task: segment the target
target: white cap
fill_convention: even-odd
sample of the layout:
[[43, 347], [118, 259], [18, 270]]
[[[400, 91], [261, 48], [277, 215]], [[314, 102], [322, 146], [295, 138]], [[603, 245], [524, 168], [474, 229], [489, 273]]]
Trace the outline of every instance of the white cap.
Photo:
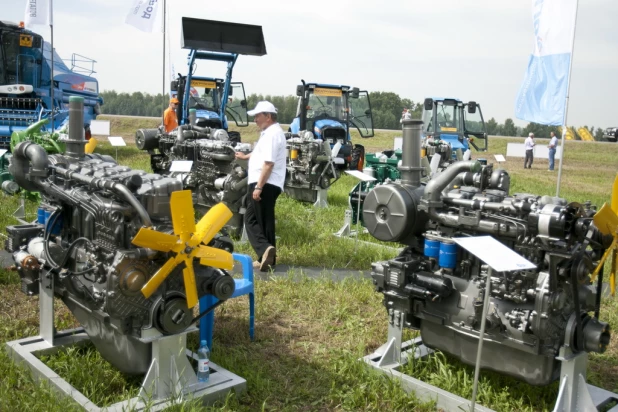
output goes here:
[[253, 110], [247, 112], [248, 115], [253, 116], [259, 113], [277, 113], [277, 110], [273, 104], [267, 101], [260, 101]]
[[534, 137], [534, 133], [530, 132], [532, 133], [529, 133], [529, 137]]

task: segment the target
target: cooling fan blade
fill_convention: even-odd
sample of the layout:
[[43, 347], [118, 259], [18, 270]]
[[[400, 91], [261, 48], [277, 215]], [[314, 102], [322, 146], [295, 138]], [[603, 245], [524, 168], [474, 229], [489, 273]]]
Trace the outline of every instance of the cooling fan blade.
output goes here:
[[173, 192], [170, 199], [170, 207], [174, 231], [174, 234], [180, 238], [184, 242], [188, 241], [196, 230], [195, 219], [195, 214], [193, 204], [192, 193], [188, 190]]
[[172, 252], [176, 255], [170, 258], [166, 262], [141, 289], [143, 295], [148, 299], [178, 266], [184, 262], [183, 277], [188, 308], [193, 308], [198, 302], [197, 288], [193, 263], [194, 258], [200, 258], [200, 264], [228, 270], [233, 268], [233, 255], [226, 251], [202, 245], [202, 242], [208, 243], [233, 215], [230, 209], [222, 203], [216, 205], [209, 210], [196, 225], [195, 221], [191, 190], [172, 192], [170, 206], [174, 235], [158, 232], [149, 228], [141, 228], [132, 241], [134, 245], [164, 252]]
[[592, 274], [593, 282], [601, 268], [611, 253], [612, 261], [610, 272], [610, 288], [612, 296], [615, 296], [616, 277], [618, 253], [618, 173], [613, 184], [611, 200], [611, 208], [606, 202], [595, 215], [593, 219], [595, 225], [603, 235], [612, 235], [613, 239], [610, 247], [606, 250], [597, 266]]

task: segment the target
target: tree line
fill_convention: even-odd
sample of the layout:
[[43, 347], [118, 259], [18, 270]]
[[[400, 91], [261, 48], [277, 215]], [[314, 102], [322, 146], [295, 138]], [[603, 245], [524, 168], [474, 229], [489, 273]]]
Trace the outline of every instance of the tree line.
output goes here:
[[[104, 102], [101, 113], [134, 116], [143, 116], [160, 117], [163, 111], [168, 105], [168, 97], [161, 94], [154, 95], [140, 92], [126, 93], [120, 93], [113, 90], [101, 92]], [[412, 113], [412, 118], [421, 118], [423, 107], [423, 103], [404, 98], [393, 92], [370, 92], [369, 95], [372, 111], [374, 129], [384, 129], [397, 130], [401, 128], [400, 120], [403, 109], [407, 107]], [[502, 123], [498, 123], [493, 117], [485, 121], [486, 128], [489, 135], [520, 137], [526, 136], [531, 132], [538, 138], [549, 138], [552, 130], [557, 136], [561, 136], [559, 127], [530, 123], [524, 127], [518, 127], [510, 117]], [[252, 94], [247, 97], [247, 108], [252, 109], [260, 99], [271, 101], [278, 109], [278, 119], [280, 123], [287, 124], [291, 123], [297, 112], [298, 97], [293, 95], [283, 96]], [[603, 140], [603, 128], [598, 128], [585, 126], [596, 140]]]

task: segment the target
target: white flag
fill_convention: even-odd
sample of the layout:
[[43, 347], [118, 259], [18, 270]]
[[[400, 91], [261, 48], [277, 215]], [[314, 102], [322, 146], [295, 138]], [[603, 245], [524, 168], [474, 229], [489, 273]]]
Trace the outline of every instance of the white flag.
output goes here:
[[156, 17], [159, 1], [160, 0], [134, 0], [134, 5], [130, 10], [126, 18], [125, 23], [131, 25], [144, 32], [154, 32], [154, 24]]
[[24, 24], [27, 28], [33, 25], [49, 25], [53, 24], [52, 17], [52, 7], [51, 0], [26, 0], [26, 8], [25, 13]]

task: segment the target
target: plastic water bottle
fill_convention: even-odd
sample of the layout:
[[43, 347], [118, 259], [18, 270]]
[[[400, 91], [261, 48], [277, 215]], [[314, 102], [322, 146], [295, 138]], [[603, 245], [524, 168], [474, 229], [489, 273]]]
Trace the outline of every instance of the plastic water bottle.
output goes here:
[[198, 356], [198, 367], [197, 376], [198, 382], [207, 382], [209, 379], [209, 351], [206, 340], [201, 340], [200, 347], [197, 352]]

